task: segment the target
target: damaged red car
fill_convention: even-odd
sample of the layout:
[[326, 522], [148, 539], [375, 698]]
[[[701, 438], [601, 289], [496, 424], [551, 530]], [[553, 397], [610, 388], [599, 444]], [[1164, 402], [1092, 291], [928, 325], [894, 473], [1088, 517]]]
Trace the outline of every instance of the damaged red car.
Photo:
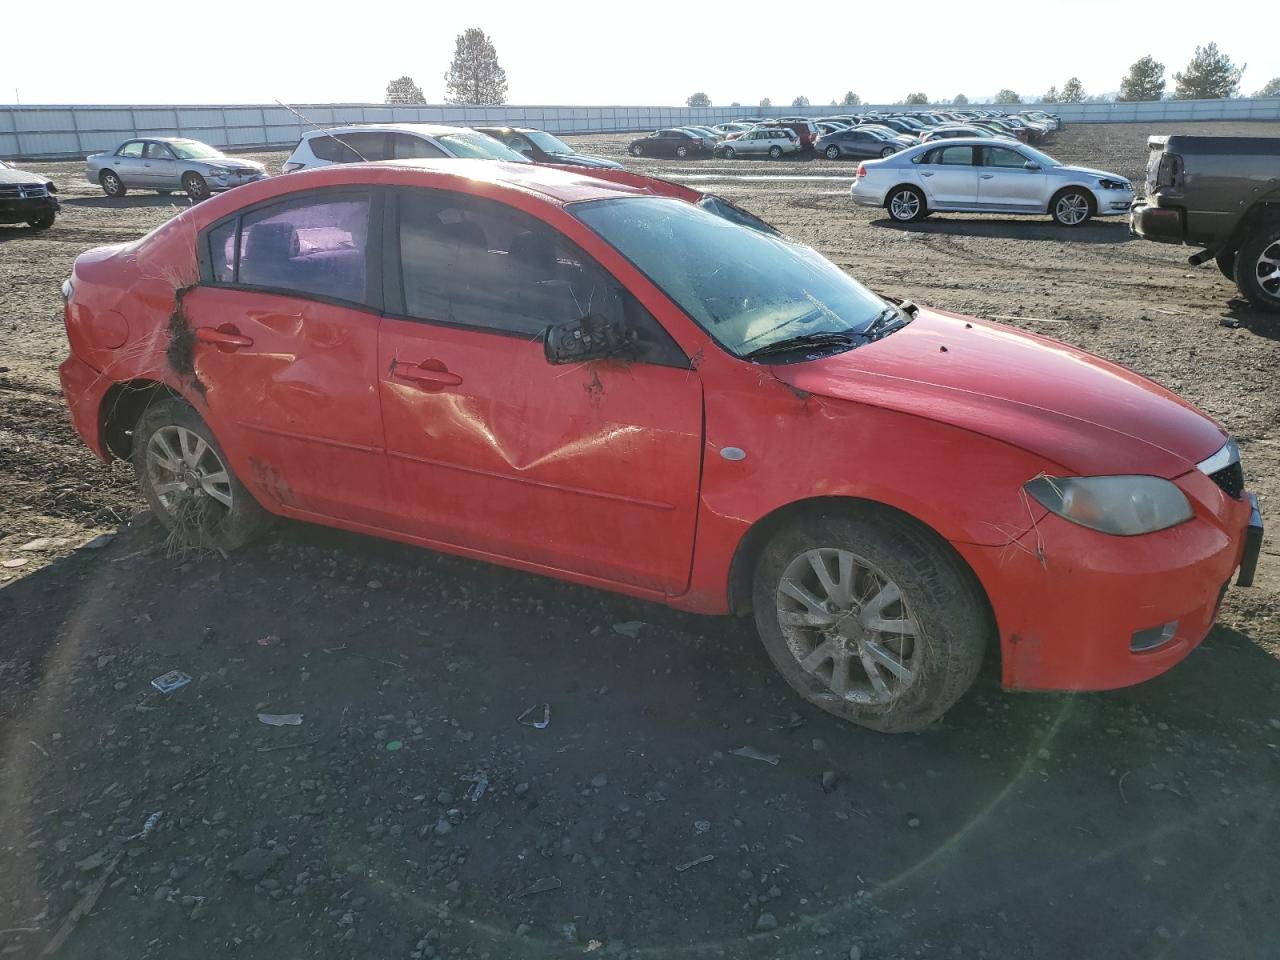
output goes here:
[[85, 252], [64, 287], [70, 353], [60, 372], [75, 428], [100, 459], [130, 459], [149, 507], [182, 541], [228, 549], [244, 545], [278, 515], [400, 540], [710, 614], [752, 614], [774, 664], [801, 696], [837, 715], [880, 731], [914, 731], [939, 717], [968, 689], [990, 649], [1009, 688], [1095, 690], [1137, 683], [1173, 667], [1206, 636], [1233, 575], [1250, 582], [1262, 530], [1235, 445], [1219, 424], [1153, 382], [1059, 342], [878, 296], [819, 255], [720, 199], [633, 174], [453, 160], [341, 165], [248, 185], [188, 210], [136, 242]]

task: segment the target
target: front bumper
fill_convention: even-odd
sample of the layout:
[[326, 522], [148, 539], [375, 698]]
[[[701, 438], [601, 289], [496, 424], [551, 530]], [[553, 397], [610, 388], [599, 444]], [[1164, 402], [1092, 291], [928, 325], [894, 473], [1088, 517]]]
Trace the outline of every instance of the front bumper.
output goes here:
[[1116, 216], [1128, 214], [1135, 200], [1135, 193], [1131, 190], [1113, 190], [1097, 189], [1095, 193], [1097, 208], [1096, 215], [1101, 216]]
[[[1243, 576], [1255, 562], [1261, 537], [1260, 517], [1256, 534], [1248, 534], [1253, 504], [1248, 496], [1235, 501], [1198, 470], [1175, 480], [1194, 506], [1195, 518], [1173, 528], [1137, 537], [1108, 537], [1049, 513], [1024, 534], [999, 547], [955, 544], [986, 588], [1001, 635], [1003, 683], [1007, 688], [1074, 691], [1114, 689], [1142, 682], [1165, 672], [1187, 656], [1209, 633], [1233, 573], [1239, 567]], [[1164, 627], [1169, 629], [1159, 642], [1150, 642], [1153, 630], [1158, 638]]]
[[1155, 206], [1143, 200], [1133, 202], [1129, 212], [1129, 225], [1131, 235], [1157, 242], [1179, 244], [1183, 243], [1184, 233], [1183, 211], [1179, 208]]
[[69, 354], [67, 358], [59, 367], [59, 378], [70, 413], [73, 426], [77, 433], [94, 454], [104, 462], [109, 462], [111, 457], [106, 445], [99, 414], [101, 410], [104, 397], [111, 384], [109, 380], [74, 354]]
[[60, 204], [56, 197], [52, 196], [6, 199], [0, 200], [0, 223], [22, 223], [56, 213], [60, 210]]
[[212, 191], [220, 192], [250, 183], [256, 182], [267, 178], [267, 174], [263, 172], [256, 172], [240, 176], [229, 176], [225, 178], [206, 176], [206, 182]]

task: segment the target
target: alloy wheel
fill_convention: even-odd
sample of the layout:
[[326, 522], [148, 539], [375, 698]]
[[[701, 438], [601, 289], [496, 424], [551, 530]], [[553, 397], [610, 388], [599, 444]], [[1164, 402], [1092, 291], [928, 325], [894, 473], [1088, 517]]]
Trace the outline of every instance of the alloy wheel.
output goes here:
[[105, 192], [110, 196], [114, 196], [119, 192], [120, 186], [119, 178], [111, 172], [108, 172], [103, 175], [102, 182]]
[[794, 558], [784, 570], [776, 595], [778, 621], [785, 643], [803, 671], [830, 695], [854, 704], [886, 705], [900, 697], [914, 682], [919, 668], [918, 626], [899, 587], [871, 562], [849, 551], [835, 548], [811, 549]]
[[1265, 293], [1280, 300], [1280, 240], [1263, 249], [1258, 258], [1255, 269], [1258, 284]]
[[1055, 206], [1055, 217], [1062, 224], [1071, 226], [1078, 225], [1089, 217], [1089, 205], [1087, 199], [1079, 193], [1068, 193], [1059, 198]]
[[162, 506], [175, 518], [187, 518], [189, 510], [200, 521], [214, 518], [213, 514], [230, 511], [234, 502], [230, 473], [213, 447], [196, 433], [184, 427], [170, 424], [157, 429], [151, 436], [147, 449], [147, 468], [152, 487]]
[[835, 160], [839, 158], [840, 154], [839, 148], [833, 145], [826, 148], [825, 155], [830, 160]]
[[913, 191], [903, 190], [894, 195], [890, 201], [890, 213], [896, 220], [912, 220], [918, 215], [920, 208], [920, 199]]

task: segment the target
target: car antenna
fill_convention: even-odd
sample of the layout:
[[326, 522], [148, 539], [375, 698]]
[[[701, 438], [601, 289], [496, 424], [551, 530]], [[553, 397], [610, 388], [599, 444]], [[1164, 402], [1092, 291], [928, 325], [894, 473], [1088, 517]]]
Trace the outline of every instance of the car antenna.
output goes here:
[[327, 128], [320, 126], [293, 107], [276, 98], [277, 103], [299, 119], [325, 134], [348, 149], [362, 162], [370, 162], [362, 154]]

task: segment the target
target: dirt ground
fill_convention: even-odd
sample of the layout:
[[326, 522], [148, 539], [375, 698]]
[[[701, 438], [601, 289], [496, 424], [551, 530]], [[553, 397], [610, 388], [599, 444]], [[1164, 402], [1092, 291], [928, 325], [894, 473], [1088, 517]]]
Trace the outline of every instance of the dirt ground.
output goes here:
[[[888, 738], [847, 726], [799, 702], [774, 673], [747, 623], [685, 615], [632, 600], [331, 531], [284, 523], [265, 542], [230, 557], [173, 554], [141, 507], [127, 468], [97, 464], [69, 428], [55, 372], [66, 350], [58, 287], [84, 248], [134, 238], [174, 213], [181, 201], [138, 192], [112, 203], [83, 180], [81, 163], [52, 163], [65, 208], [51, 232], [0, 227], [0, 939], [0, 957], [35, 957], [65, 929], [58, 957], [556, 958], [595, 954], [641, 958], [1245, 958], [1274, 956], [1280, 933], [1276, 796], [1280, 776], [1280, 564], [1271, 534], [1254, 588], [1230, 590], [1218, 626], [1186, 663], [1140, 688], [1078, 696], [1001, 693], [994, 662], [946, 720], [922, 735]], [[717, 191], [809, 243], [881, 293], [999, 320], [1076, 344], [1156, 378], [1222, 420], [1240, 440], [1248, 482], [1272, 515], [1280, 498], [1280, 319], [1250, 311], [1212, 265], [1189, 268], [1188, 250], [1131, 240], [1121, 219], [1066, 232], [1043, 220], [945, 215], [905, 228], [848, 201], [852, 164], [826, 161], [627, 161], [630, 167]], [[1044, 147], [1053, 156], [1142, 179], [1148, 126], [1076, 125]], [[628, 136], [577, 137], [580, 149], [621, 157]], [[1280, 134], [1272, 124], [1195, 124], [1197, 131]], [[148, 681], [175, 668], [193, 680], [167, 696]], [[526, 707], [550, 704], [545, 730], [516, 722]], [[297, 713], [300, 726], [267, 726], [256, 715]], [[742, 745], [779, 757], [776, 765], [731, 754]], [[284, 153], [255, 155], [277, 170]]]

